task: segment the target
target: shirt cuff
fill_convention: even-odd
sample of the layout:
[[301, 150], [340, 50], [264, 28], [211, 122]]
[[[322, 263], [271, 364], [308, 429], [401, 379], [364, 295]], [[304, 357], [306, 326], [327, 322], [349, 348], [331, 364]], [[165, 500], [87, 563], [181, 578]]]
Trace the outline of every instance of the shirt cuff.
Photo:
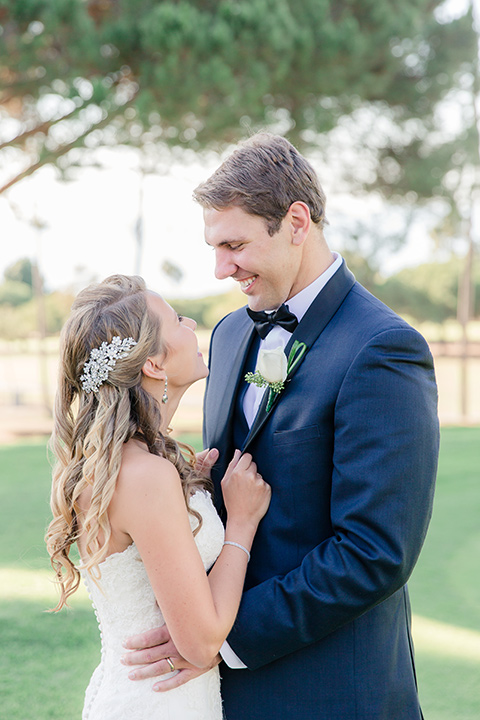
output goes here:
[[228, 666], [233, 669], [247, 669], [247, 667], [236, 654], [225, 640], [220, 650], [220, 654], [222, 658]]

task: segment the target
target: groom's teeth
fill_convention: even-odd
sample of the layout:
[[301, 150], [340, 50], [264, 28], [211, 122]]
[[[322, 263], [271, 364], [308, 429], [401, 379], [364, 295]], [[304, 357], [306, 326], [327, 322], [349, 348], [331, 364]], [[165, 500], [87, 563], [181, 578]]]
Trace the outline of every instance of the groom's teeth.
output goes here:
[[257, 276], [253, 276], [244, 280], [241, 280], [240, 283], [241, 288], [245, 290], [246, 289], [253, 283]]

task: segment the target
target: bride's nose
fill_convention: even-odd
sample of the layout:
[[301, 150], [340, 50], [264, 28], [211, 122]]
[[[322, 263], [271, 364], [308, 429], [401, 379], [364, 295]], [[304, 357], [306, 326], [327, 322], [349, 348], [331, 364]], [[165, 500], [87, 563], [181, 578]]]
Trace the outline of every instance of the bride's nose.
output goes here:
[[185, 325], [186, 323], [188, 327], [194, 331], [196, 330], [197, 326], [197, 324], [195, 320], [191, 318], [185, 317], [184, 319]]

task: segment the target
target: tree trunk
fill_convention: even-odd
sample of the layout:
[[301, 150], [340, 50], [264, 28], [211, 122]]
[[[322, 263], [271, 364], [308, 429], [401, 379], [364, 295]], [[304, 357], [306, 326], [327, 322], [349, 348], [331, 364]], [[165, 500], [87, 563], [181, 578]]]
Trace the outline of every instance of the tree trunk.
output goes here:
[[38, 349], [38, 360], [39, 360], [42, 406], [51, 417], [52, 411], [50, 402], [48, 374], [48, 360], [45, 341], [47, 334], [46, 322], [45, 299], [43, 289], [43, 283], [39, 269], [38, 262], [32, 263], [33, 285], [37, 309]]
[[468, 417], [469, 394], [468, 371], [468, 324], [473, 314], [473, 275], [474, 245], [472, 219], [471, 216], [468, 225], [468, 250], [466, 255], [464, 268], [459, 283], [457, 313], [457, 318], [462, 328], [462, 337], [461, 344], [462, 348], [460, 361], [461, 365], [460, 386], [460, 408], [462, 421], [467, 423]]

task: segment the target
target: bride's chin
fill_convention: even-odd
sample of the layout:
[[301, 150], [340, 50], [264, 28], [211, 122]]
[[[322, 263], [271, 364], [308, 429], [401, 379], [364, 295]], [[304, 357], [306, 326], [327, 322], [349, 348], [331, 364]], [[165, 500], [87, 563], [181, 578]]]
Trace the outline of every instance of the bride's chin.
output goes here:
[[201, 369], [199, 370], [199, 374], [196, 380], [198, 380], [206, 378], [209, 374], [209, 369], [205, 363], [202, 357]]
[[206, 378], [209, 374], [209, 369], [204, 363], [203, 366], [198, 372], [193, 380], [189, 383], [188, 387], [190, 387], [197, 382]]

